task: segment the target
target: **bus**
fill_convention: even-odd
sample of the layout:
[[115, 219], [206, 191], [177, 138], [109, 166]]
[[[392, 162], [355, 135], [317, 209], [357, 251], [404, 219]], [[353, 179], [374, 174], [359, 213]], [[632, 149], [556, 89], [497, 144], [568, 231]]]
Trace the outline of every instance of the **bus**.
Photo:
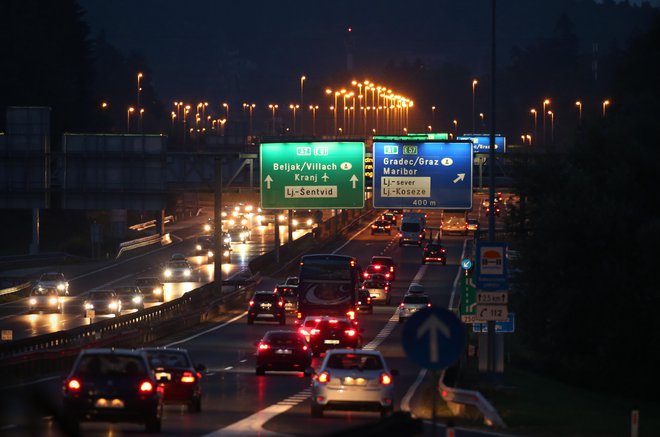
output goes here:
[[355, 257], [343, 255], [325, 254], [304, 255], [301, 259], [299, 273], [297, 323], [301, 322], [307, 315], [323, 315], [338, 316], [345, 315], [352, 319], [354, 318], [362, 272]]

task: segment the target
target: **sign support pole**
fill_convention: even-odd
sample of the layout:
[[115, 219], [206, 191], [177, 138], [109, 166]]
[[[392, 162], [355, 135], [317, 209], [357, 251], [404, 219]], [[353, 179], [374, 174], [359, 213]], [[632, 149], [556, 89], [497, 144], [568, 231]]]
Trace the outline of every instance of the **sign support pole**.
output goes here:
[[222, 210], [222, 163], [220, 158], [215, 159], [214, 174], [215, 172], [214, 208], [214, 241], [215, 245], [214, 252], [214, 282], [216, 283], [218, 295], [222, 293], [222, 220], [221, 214]]
[[293, 210], [289, 208], [288, 213], [288, 238], [287, 242], [289, 243], [293, 241]]
[[279, 215], [276, 215], [274, 229], [275, 234], [274, 237], [274, 248], [275, 260], [276, 264], [279, 264], [280, 260], [280, 232]]
[[442, 371], [440, 370], [435, 370], [433, 373], [433, 381], [432, 404], [432, 437], [435, 437], [437, 432], [437, 409], [439, 384], [440, 378]]

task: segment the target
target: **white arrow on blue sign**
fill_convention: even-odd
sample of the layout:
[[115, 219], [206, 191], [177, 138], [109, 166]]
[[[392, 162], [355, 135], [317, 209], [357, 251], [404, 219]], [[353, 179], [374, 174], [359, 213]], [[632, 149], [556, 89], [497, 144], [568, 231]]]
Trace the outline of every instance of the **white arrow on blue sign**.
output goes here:
[[448, 367], [458, 360], [465, 347], [466, 339], [465, 327], [459, 319], [451, 312], [443, 308], [425, 308], [412, 315], [404, 325], [402, 339], [403, 347], [408, 358], [422, 367], [433, 370], [440, 370]]

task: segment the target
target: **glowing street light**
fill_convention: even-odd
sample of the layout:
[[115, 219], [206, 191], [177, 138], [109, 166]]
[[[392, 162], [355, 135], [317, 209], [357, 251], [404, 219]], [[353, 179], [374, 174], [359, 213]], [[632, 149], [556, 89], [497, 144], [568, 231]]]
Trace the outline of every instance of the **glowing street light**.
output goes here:
[[575, 102], [575, 104], [578, 108], [578, 126], [581, 125], [582, 113], [582, 102], [579, 100]]
[[534, 129], [533, 134], [535, 139], [537, 135], [537, 116], [538, 114], [536, 109], [531, 107], [530, 112], [533, 116], [534, 122]]
[[272, 110], [272, 133], [275, 134], [275, 112], [277, 108], [278, 110], [278, 105], [276, 104], [270, 104], [269, 103], [268, 108]]
[[140, 130], [142, 125], [142, 119], [145, 111], [143, 107], [139, 112], [139, 122]]
[[[140, 99], [141, 89], [140, 82], [143, 76], [143, 75], [140, 71], [137, 75], [137, 107], [138, 113], [140, 110]], [[141, 120], [139, 120], [138, 123], [138, 131], [141, 131]]]
[[290, 104], [289, 107], [293, 112], [293, 134], [297, 133], [296, 132], [296, 110], [300, 108], [300, 105], [298, 105]]
[[315, 135], [316, 112], [319, 108], [319, 106], [317, 105], [310, 105], [309, 108], [312, 112], [313, 116], [313, 130], [312, 134]]
[[607, 99], [603, 101], [602, 106], [602, 113], [603, 119], [606, 115], [606, 108], [609, 104], [610, 106], [610, 100]]
[[435, 123], [435, 114], [436, 106], [432, 106], [431, 109], [432, 114], [431, 125], [434, 125]]
[[100, 106], [101, 106], [102, 109], [107, 109], [109, 105], [108, 104], [107, 102], [103, 101]]
[[477, 86], [478, 82], [475, 78], [472, 82], [472, 131], [474, 134], [475, 130], [475, 121], [476, 117], [475, 110], [475, 105], [476, 101], [475, 96], [476, 84]]
[[454, 133], [457, 134], [457, 129], [458, 121], [455, 119], [452, 121], [454, 125]]
[[133, 107], [129, 107], [127, 110], [127, 133], [130, 133], [130, 116], [135, 110], [135, 108]]
[[227, 103], [222, 103], [222, 106], [226, 108], [226, 116], [225, 120], [228, 120], [229, 118], [229, 104]]
[[253, 103], [248, 105], [249, 113], [249, 133], [251, 136], [252, 132], [252, 128], [253, 124], [252, 119], [253, 115], [253, 111], [256, 106], [257, 105]]
[[550, 104], [550, 100], [549, 99], [545, 99], [543, 102], [543, 143], [545, 146], [546, 138], [546, 106]]
[[554, 115], [553, 111], [548, 110], [547, 113], [551, 118], [551, 144], [554, 144]]

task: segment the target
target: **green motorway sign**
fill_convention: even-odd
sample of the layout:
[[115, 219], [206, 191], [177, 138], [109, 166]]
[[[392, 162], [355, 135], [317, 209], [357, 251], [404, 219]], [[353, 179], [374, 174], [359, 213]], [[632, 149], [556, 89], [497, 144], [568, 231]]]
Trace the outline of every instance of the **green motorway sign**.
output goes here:
[[364, 142], [291, 142], [289, 143], [262, 143], [260, 147], [261, 197], [261, 209], [347, 209], [364, 207], [364, 165], [365, 161]]
[[461, 274], [458, 285], [461, 294], [460, 297], [460, 310], [461, 320], [465, 323], [473, 323], [477, 322], [476, 317], [476, 287], [473, 282], [471, 277], [466, 277]]

